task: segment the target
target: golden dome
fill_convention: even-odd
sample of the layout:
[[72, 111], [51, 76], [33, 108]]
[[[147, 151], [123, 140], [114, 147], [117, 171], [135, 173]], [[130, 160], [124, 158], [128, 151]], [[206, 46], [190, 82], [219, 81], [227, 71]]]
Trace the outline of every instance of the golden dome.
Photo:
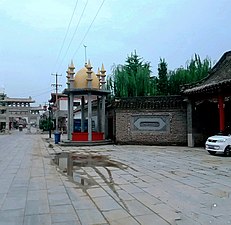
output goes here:
[[[74, 88], [83, 89], [84, 89], [88, 88], [87, 77], [88, 79], [87, 68], [85, 67], [83, 68], [76, 73], [74, 83]], [[99, 89], [99, 80], [94, 72], [92, 71], [91, 75], [92, 81], [92, 88], [95, 89]]]

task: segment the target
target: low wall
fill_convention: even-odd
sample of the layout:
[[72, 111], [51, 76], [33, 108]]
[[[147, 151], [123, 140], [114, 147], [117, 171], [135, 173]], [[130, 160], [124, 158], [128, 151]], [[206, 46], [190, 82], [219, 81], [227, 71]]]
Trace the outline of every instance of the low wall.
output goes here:
[[[135, 144], [158, 145], [187, 145], [187, 131], [186, 108], [182, 99], [178, 98], [174, 99], [171, 97], [159, 98], [157, 97], [152, 99], [148, 98], [143, 98], [142, 102], [138, 103], [136, 99], [126, 101], [124, 99], [122, 104], [117, 104], [117, 108], [115, 108], [115, 135], [117, 144]], [[148, 103], [145, 107], [145, 100], [148, 99]], [[169, 101], [170, 98], [173, 101]]]

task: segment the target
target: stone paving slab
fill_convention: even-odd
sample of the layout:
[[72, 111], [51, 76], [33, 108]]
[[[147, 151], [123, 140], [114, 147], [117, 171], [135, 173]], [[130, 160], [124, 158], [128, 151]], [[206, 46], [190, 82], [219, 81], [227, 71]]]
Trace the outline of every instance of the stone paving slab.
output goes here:
[[[147, 225], [164, 225], [173, 224], [177, 225], [220, 224], [231, 224], [230, 198], [231, 188], [231, 157], [226, 158], [221, 155], [211, 156], [203, 148], [193, 148], [173, 146], [117, 146], [113, 145], [97, 146], [68, 147], [55, 145], [53, 139], [49, 139], [44, 135], [28, 135], [22, 132], [15, 131], [10, 135], [0, 135], [0, 225], [32, 225], [40, 224], [51, 225], [125, 225], [134, 225], [138, 224]], [[52, 160], [55, 155], [63, 152], [71, 152], [75, 154], [94, 155], [98, 157], [105, 156], [114, 164], [97, 165], [75, 166], [74, 177], [68, 177], [64, 169], [60, 169]]]

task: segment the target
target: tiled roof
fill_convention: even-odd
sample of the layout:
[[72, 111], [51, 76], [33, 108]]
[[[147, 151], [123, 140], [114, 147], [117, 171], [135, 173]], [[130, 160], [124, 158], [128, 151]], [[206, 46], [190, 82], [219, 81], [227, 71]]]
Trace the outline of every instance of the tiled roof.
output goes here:
[[112, 103], [112, 107], [118, 109], [168, 109], [179, 108], [183, 107], [184, 102], [183, 101], [183, 97], [179, 96], [154, 96], [150, 97], [141, 97], [125, 98], [115, 99]]
[[35, 101], [30, 98], [11, 98], [7, 97], [4, 99], [0, 101], [7, 102], [14, 102], [29, 103], [34, 103]]

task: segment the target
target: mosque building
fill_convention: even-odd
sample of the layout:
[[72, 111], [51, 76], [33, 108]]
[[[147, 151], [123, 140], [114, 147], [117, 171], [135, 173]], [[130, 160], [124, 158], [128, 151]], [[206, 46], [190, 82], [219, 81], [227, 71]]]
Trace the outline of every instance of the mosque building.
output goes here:
[[[72, 61], [69, 66], [67, 72], [67, 88], [62, 92], [67, 95], [68, 100], [67, 127], [67, 135], [69, 141], [86, 141], [90, 142], [95, 141], [100, 141], [105, 139], [105, 106], [106, 96], [111, 93], [106, 88], [105, 83], [106, 71], [103, 64], [100, 70], [99, 68], [96, 74], [92, 69], [90, 61], [88, 61], [82, 69], [75, 73], [75, 67]], [[80, 120], [74, 120], [74, 100], [76, 97], [81, 99], [80, 110]], [[96, 102], [97, 107], [96, 112], [96, 120], [93, 120], [93, 101]], [[79, 124], [79, 130], [74, 128]]]

